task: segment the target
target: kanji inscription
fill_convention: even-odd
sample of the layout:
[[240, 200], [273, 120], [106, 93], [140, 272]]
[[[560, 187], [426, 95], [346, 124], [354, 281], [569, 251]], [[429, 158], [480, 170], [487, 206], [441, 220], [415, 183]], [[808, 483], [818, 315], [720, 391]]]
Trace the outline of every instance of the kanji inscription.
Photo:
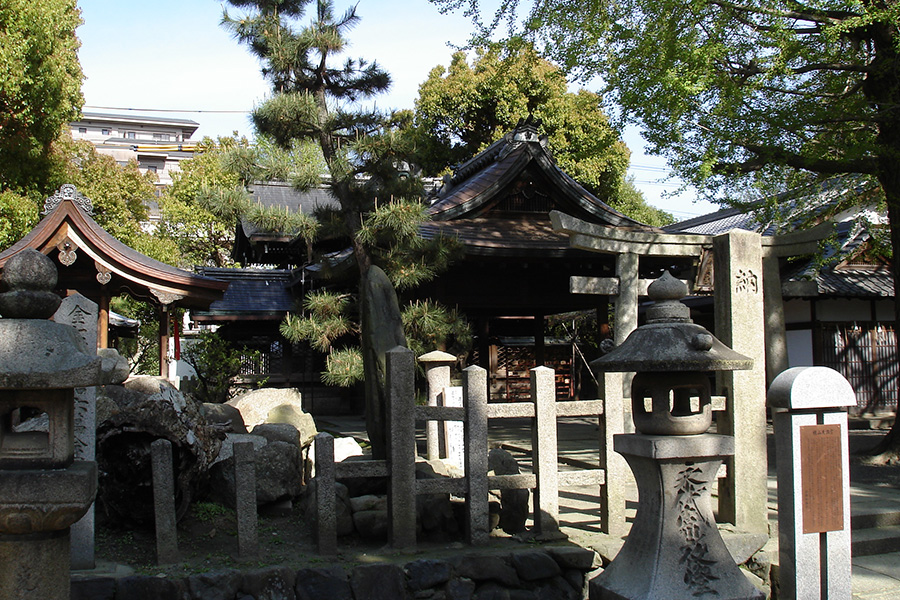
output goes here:
[[843, 517], [844, 513], [842, 484], [843, 476], [841, 456], [841, 425], [831, 424], [800, 426], [800, 455], [803, 533], [817, 533], [844, 530]]

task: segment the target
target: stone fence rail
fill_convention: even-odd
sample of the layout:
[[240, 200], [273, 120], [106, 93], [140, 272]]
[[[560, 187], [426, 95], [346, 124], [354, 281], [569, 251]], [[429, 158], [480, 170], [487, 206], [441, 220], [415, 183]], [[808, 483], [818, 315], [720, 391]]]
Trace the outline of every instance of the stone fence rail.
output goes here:
[[[320, 554], [337, 553], [337, 541], [335, 480], [356, 477], [389, 477], [388, 503], [390, 542], [395, 549], [414, 550], [416, 543], [415, 504], [417, 494], [447, 493], [466, 498], [467, 541], [472, 545], [485, 545], [489, 537], [488, 490], [533, 489], [535, 533], [544, 540], [559, 537], [559, 487], [595, 485], [606, 489], [606, 482], [615, 480], [602, 463], [597, 469], [558, 472], [557, 418], [565, 417], [603, 417], [603, 400], [556, 402], [553, 369], [538, 367], [531, 371], [532, 402], [488, 404], [487, 372], [482, 367], [470, 366], [463, 371], [463, 406], [416, 406], [413, 390], [414, 358], [410, 350], [398, 348], [386, 353], [389, 431], [387, 460], [334, 462], [334, 439], [324, 432], [316, 437], [317, 540]], [[465, 477], [439, 479], [415, 479], [416, 421], [462, 421], [465, 434]], [[488, 419], [532, 418], [533, 446], [533, 474], [488, 475]], [[601, 502], [606, 511], [625, 508]], [[603, 449], [598, 447], [598, 455], [603, 457]], [[601, 522], [610, 522], [606, 515]]]

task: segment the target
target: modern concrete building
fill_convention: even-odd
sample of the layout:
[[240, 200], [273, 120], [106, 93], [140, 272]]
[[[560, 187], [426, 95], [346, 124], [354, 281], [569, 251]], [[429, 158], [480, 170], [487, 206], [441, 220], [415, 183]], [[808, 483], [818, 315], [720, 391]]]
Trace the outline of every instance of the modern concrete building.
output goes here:
[[73, 139], [86, 140], [92, 143], [100, 153], [110, 155], [121, 165], [135, 159], [142, 172], [154, 172], [157, 176], [159, 189], [171, 184], [171, 173], [179, 170], [179, 162], [192, 157], [197, 143], [190, 139], [200, 125], [192, 120], [161, 117], [138, 116], [85, 112], [79, 120], [69, 123]]

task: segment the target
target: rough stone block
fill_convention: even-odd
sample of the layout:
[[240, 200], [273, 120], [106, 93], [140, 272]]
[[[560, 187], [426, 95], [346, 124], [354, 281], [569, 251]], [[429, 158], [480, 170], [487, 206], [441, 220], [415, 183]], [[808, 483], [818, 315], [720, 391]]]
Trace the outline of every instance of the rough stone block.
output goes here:
[[476, 586], [475, 582], [470, 579], [462, 577], [455, 577], [449, 580], [444, 589], [447, 600], [471, 600], [473, 594], [475, 590]]
[[296, 600], [353, 600], [352, 592], [347, 575], [341, 567], [336, 566], [329, 568], [320, 568], [302, 569], [297, 572], [295, 586]]
[[240, 591], [257, 600], [296, 600], [295, 585], [296, 572], [286, 567], [270, 567], [246, 572], [242, 574]]
[[116, 591], [116, 580], [109, 577], [102, 578], [78, 579], [73, 579], [71, 583], [70, 600], [114, 600]]
[[370, 600], [402, 600], [410, 598], [405, 583], [405, 576], [400, 566], [391, 564], [372, 564], [357, 566], [351, 574], [350, 583], [355, 598]]
[[252, 430], [251, 434], [261, 436], [270, 442], [283, 442], [300, 447], [300, 433], [294, 426], [288, 423], [263, 423], [255, 426]]
[[560, 574], [561, 570], [558, 564], [547, 552], [541, 551], [532, 551], [528, 552], [517, 552], [511, 555], [511, 562], [521, 580], [529, 581], [533, 581], [552, 578]]
[[452, 567], [447, 561], [434, 559], [421, 559], [412, 562], [406, 565], [406, 572], [410, 589], [416, 591], [436, 587], [450, 580], [452, 573]]
[[226, 570], [189, 576], [185, 581], [192, 600], [231, 600], [235, 598], [240, 588], [241, 580], [240, 572], [233, 570]]
[[499, 556], [488, 555], [484, 556], [469, 555], [461, 557], [455, 565], [457, 574], [475, 581], [483, 581], [492, 580], [506, 586], [515, 587], [520, 586], [520, 580], [515, 569]]
[[176, 580], [151, 576], [130, 576], [118, 580], [116, 588], [116, 600], [159, 600], [163, 598], [182, 598], [186, 591], [186, 583], [182, 580]]
[[595, 567], [598, 560], [597, 554], [593, 550], [576, 546], [562, 546], [558, 547], [548, 547], [546, 550], [556, 561], [562, 569], [576, 569], [585, 572]]

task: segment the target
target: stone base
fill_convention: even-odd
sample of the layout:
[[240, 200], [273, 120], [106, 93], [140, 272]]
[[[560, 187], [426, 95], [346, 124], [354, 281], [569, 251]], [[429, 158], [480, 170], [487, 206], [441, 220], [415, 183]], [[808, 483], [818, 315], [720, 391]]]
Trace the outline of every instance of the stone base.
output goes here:
[[11, 600], [66, 599], [70, 598], [69, 539], [69, 530], [64, 530], [24, 535], [0, 535], [0, 599]]
[[590, 582], [590, 600], [673, 600], [709, 597], [719, 600], [760, 600], [764, 597], [742, 573], [730, 555], [717, 529], [710, 503], [710, 488], [722, 459], [733, 453], [733, 438], [708, 434], [689, 436], [655, 436], [632, 434], [615, 436], [615, 450], [625, 457], [635, 475], [640, 499], [634, 525], [616, 559], [598, 576]]

